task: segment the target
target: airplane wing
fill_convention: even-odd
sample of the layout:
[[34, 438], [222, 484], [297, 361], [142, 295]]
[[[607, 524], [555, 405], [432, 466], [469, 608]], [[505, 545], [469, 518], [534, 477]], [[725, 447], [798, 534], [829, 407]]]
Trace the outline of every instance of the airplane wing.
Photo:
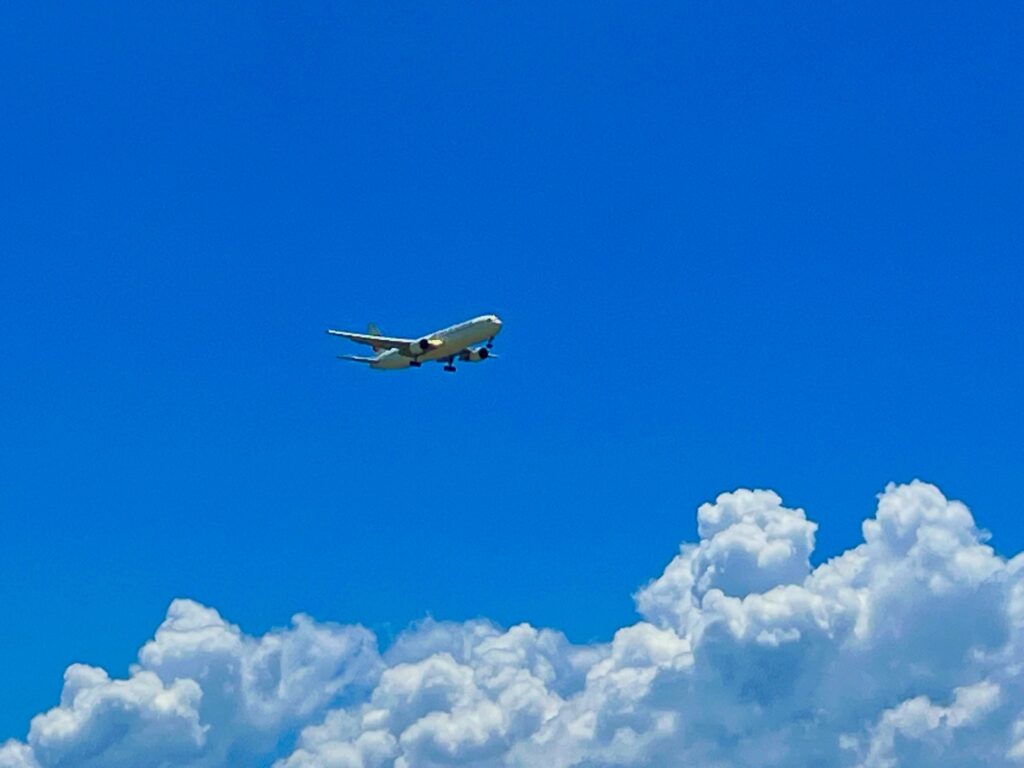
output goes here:
[[440, 347], [444, 343], [439, 339], [430, 339], [426, 338], [418, 340], [336, 330], [326, 330], [329, 335], [339, 336], [358, 343], [369, 345], [376, 350], [387, 349], [396, 349], [406, 355], [415, 356], [433, 348]]

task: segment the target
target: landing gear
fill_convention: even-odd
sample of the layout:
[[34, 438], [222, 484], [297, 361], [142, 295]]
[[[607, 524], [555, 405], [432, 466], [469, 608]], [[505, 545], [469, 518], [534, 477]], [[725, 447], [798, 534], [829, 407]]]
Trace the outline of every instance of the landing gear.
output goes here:
[[449, 372], [455, 372], [456, 370], [454, 363], [454, 357], [447, 358], [447, 363], [444, 367], [444, 371]]
[[418, 368], [422, 365], [421, 361], [420, 361], [416, 359], [410, 361], [409, 365], [411, 366], [409, 367], [414, 367]]
[[486, 344], [486, 348], [489, 350], [493, 348], [493, 345], [494, 337], [493, 337], [488, 340]]

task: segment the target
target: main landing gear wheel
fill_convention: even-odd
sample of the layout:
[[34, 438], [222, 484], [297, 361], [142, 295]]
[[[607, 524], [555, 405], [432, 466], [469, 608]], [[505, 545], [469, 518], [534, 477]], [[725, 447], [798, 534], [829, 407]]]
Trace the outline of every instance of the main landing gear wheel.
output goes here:
[[411, 360], [409, 364], [411, 366], [409, 367], [414, 367], [418, 368], [422, 365], [421, 361], [417, 360]]
[[456, 370], [454, 363], [454, 357], [450, 357], [447, 359], [447, 363], [444, 367], [444, 371], [449, 372], [455, 372]]

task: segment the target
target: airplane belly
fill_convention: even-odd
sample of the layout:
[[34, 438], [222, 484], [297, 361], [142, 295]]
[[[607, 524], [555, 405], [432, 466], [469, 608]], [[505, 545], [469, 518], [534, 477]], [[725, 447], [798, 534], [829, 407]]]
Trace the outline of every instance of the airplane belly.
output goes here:
[[488, 332], [476, 328], [466, 330], [443, 339], [443, 345], [420, 356], [420, 360], [426, 361], [443, 360], [449, 357], [456, 355], [469, 347], [486, 341], [490, 336]]

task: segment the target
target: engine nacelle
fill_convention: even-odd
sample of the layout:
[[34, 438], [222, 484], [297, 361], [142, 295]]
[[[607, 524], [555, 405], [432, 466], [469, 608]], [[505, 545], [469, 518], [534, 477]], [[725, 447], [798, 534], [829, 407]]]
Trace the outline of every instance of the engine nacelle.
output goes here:
[[481, 347], [479, 348], [467, 350], [460, 354], [460, 360], [467, 362], [480, 362], [487, 359], [490, 355], [490, 351], [485, 347]]
[[425, 353], [434, 348], [440, 346], [443, 342], [437, 339], [423, 338], [412, 343], [409, 348], [409, 354], [415, 357]]

